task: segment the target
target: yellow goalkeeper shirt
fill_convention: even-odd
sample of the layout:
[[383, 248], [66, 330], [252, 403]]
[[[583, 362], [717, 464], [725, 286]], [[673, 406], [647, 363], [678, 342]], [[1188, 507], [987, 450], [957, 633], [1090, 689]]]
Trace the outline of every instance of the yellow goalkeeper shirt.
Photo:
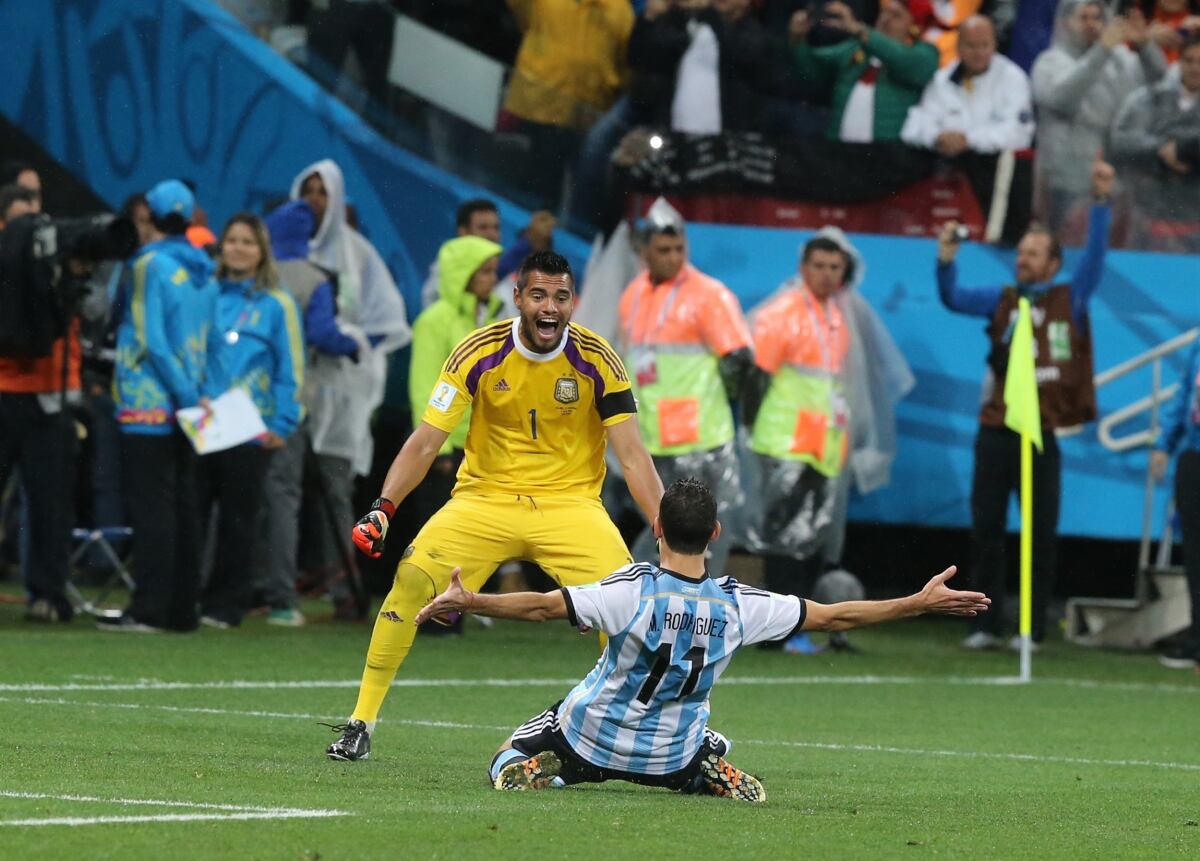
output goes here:
[[454, 429], [469, 404], [472, 410], [463, 461], [453, 494], [507, 493], [531, 496], [557, 495], [599, 498], [605, 472], [606, 427], [628, 420], [637, 411], [628, 378], [616, 351], [601, 337], [576, 323], [569, 323], [556, 350], [543, 355], [526, 349], [518, 337], [519, 317], [477, 329], [460, 342], [443, 367], [422, 418], [424, 422], [449, 433]]

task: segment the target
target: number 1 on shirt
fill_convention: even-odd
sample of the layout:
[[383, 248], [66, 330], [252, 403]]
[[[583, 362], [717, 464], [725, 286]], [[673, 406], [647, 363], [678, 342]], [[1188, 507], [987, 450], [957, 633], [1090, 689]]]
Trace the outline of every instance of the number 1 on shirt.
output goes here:
[[531, 424], [531, 438], [537, 440], [537, 409], [530, 409], [529, 413]]

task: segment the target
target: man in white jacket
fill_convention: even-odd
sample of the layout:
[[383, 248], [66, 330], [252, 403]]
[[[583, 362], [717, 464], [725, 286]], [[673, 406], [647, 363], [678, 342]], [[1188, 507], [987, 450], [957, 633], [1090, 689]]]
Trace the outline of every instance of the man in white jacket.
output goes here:
[[1072, 219], [1068, 230], [1063, 233], [1068, 214], [1078, 206], [1081, 210], [1087, 206], [1091, 182], [1089, 167], [1098, 150], [1106, 148], [1109, 129], [1122, 103], [1135, 89], [1162, 79], [1168, 65], [1162, 50], [1151, 38], [1141, 13], [1113, 18], [1102, 0], [1060, 0], [1053, 45], [1037, 57], [1032, 72], [1033, 96], [1038, 109], [1037, 199], [1040, 218], [1065, 241], [1079, 245], [1086, 219]]
[[1032, 143], [1034, 128], [1029, 78], [1015, 63], [996, 53], [995, 30], [990, 20], [982, 16], [972, 16], [959, 27], [958, 60], [939, 70], [924, 92], [921, 101], [909, 110], [901, 135], [902, 140], [912, 146], [933, 149], [949, 159], [967, 152], [991, 154], [1028, 148]]

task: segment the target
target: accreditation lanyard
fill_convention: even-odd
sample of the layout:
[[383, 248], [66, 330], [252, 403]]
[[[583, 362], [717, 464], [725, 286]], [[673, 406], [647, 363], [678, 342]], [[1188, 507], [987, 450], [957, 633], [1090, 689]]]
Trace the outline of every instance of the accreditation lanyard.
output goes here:
[[[650, 330], [643, 328], [640, 338], [636, 337], [638, 323], [640, 318], [642, 290], [634, 295], [626, 337], [630, 346], [644, 346], [649, 344]], [[673, 308], [680, 290], [685, 279], [685, 271], [681, 271], [674, 281], [666, 298], [661, 306], [653, 332], [658, 332], [663, 326]], [[656, 289], [652, 283], [650, 289], [651, 297]]]
[[246, 306], [240, 313], [232, 329], [227, 330], [224, 337], [227, 344], [232, 345], [238, 344], [240, 337], [240, 332], [246, 324], [253, 310], [252, 306]]
[[[832, 375], [836, 372], [833, 362], [833, 343], [840, 325], [834, 319], [830, 311], [827, 307], [824, 314], [826, 322], [822, 323], [820, 319], [821, 315], [816, 306], [816, 302], [808, 285], [803, 286], [803, 295], [810, 322], [810, 327], [814, 334], [821, 356], [822, 368]], [[833, 301], [831, 296], [828, 301]]]

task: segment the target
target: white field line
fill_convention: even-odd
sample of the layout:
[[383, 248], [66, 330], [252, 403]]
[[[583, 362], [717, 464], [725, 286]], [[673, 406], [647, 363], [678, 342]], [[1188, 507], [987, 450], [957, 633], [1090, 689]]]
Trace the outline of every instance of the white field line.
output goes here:
[[[131, 710], [146, 710], [176, 713], [239, 717], [293, 719], [345, 722], [346, 716], [342, 715], [224, 709], [218, 708], [87, 701], [79, 701], [60, 698], [0, 697], [0, 701], [33, 705], [58, 705]], [[422, 720], [402, 720], [392, 719], [386, 723], [435, 728], [458, 729], [480, 729], [504, 731], [513, 729], [506, 726], [489, 726], [442, 721]]]
[[353, 815], [345, 811], [278, 807], [266, 807], [150, 799], [108, 798], [67, 794], [57, 794], [7, 790], [0, 790], [0, 797], [6, 798], [40, 800], [48, 799], [73, 802], [100, 803], [124, 806], [144, 806], [171, 807], [215, 811], [207, 813], [168, 813], [162, 814], [52, 817], [0, 820], [0, 826], [77, 826], [103, 824], [237, 820], [270, 820], [304, 818], [326, 818]]
[[315, 810], [311, 811], [297, 810], [287, 810], [275, 812], [256, 812], [209, 814], [200, 813], [188, 814], [172, 814], [129, 816], [65, 817], [37, 819], [0, 820], [0, 827], [9, 826], [27, 827], [48, 826], [65, 826], [74, 827], [95, 825], [206, 821], [273, 820], [304, 818], [325, 818], [348, 815], [343, 812]]
[[[1006, 752], [962, 751], [938, 749], [907, 748], [879, 745], [750, 739], [737, 739], [739, 744], [800, 748], [847, 752], [872, 753], [929, 757], [934, 756], [952, 758], [1002, 760], [1036, 763], [1120, 767], [1140, 767], [1191, 772], [1200, 772], [1200, 764], [1164, 761], [1124, 759], [1104, 759]], [[84, 707], [128, 709], [229, 716], [311, 720], [328, 719], [345, 719], [314, 714], [228, 710], [214, 708], [170, 706], [124, 703], [84, 702], [60, 699], [0, 697], [0, 702], [16, 702], [32, 705], [63, 705]], [[380, 723], [440, 728], [505, 732], [513, 728], [507, 727], [439, 721], [393, 719]]]
[[[304, 680], [273, 681], [269, 680], [218, 680], [198, 682], [168, 681], [156, 679], [139, 679], [129, 682], [69, 683], [0, 683], [0, 692], [160, 691], [225, 689], [234, 690], [353, 689], [359, 687], [360, 679]], [[1006, 686], [1022, 684], [1016, 677], [952, 677], [851, 675], [845, 676], [739, 676], [722, 678], [721, 687], [732, 685], [796, 686], [815, 685], [885, 685], [908, 686], [935, 685], [970, 686]], [[1200, 684], [1180, 684], [1110, 681], [1064, 678], [1034, 679], [1033, 685], [1112, 691], [1200, 694]], [[559, 678], [493, 679], [409, 679], [394, 680], [393, 687], [573, 687], [579, 679]]]

